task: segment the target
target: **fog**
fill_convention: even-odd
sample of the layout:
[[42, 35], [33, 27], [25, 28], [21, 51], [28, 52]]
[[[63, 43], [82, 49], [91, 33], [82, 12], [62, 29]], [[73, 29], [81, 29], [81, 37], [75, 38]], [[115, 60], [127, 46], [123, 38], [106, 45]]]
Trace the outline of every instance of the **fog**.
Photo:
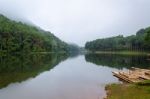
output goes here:
[[149, 11], [150, 7], [150, 0], [0, 0], [0, 13], [5, 15], [8, 17], [13, 19], [35, 24], [45, 30], [50, 31], [60, 38], [61, 39], [67, 42], [70, 42], [75, 43], [81, 46], [84, 46], [85, 42], [88, 41], [100, 38], [102, 38], [119, 35], [123, 35], [127, 36], [128, 35], [135, 34], [138, 29], [143, 28], [150, 26], [150, 15]]

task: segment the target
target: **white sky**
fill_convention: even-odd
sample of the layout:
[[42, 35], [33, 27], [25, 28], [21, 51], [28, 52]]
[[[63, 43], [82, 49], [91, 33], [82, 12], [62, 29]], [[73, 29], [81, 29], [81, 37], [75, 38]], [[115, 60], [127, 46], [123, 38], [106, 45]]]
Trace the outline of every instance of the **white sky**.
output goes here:
[[138, 29], [143, 28], [150, 26], [150, 0], [0, 0], [0, 13], [1, 13], [15, 19], [22, 20], [27, 20], [35, 24], [43, 29], [50, 31], [60, 38], [61, 39], [67, 42], [70, 42], [75, 43], [82, 46], [84, 45], [86, 41], [93, 40], [98, 38], [102, 38], [106, 37], [115, 36], [120, 34], [127, 35], [135, 34], [135, 33]]

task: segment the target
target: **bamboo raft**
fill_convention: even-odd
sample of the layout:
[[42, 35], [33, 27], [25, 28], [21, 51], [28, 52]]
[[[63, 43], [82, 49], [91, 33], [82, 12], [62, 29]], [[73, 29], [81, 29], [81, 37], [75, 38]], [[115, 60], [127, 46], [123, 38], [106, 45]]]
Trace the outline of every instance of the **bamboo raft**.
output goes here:
[[135, 83], [140, 82], [146, 80], [150, 80], [150, 70], [148, 69], [143, 69], [132, 67], [131, 70], [126, 71], [128, 72], [120, 71], [116, 72], [112, 72], [114, 76], [122, 80], [123, 81], [130, 83]]

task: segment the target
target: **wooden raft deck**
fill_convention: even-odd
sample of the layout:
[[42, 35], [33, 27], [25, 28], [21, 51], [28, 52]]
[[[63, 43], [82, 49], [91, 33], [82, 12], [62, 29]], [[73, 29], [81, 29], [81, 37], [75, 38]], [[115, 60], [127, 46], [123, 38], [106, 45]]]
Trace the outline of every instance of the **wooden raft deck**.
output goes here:
[[133, 83], [140, 82], [144, 80], [150, 80], [150, 70], [146, 69], [142, 69], [133, 67], [132, 69], [127, 71], [128, 72], [120, 71], [116, 72], [112, 72], [114, 76], [124, 81], [129, 83]]

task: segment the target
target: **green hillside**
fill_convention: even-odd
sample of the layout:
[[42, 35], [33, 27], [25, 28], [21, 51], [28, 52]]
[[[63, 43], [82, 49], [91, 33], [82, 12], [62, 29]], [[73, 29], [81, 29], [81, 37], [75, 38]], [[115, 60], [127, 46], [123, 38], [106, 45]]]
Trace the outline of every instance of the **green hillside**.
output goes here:
[[117, 36], [108, 38], [94, 40], [94, 41], [87, 42], [85, 46], [86, 49], [92, 51], [119, 51], [126, 50], [133, 51], [131, 50], [136, 51], [149, 51], [150, 47], [150, 27], [149, 27], [145, 29], [141, 29], [134, 35], [129, 36], [125, 37], [122, 35]]
[[50, 32], [45, 31], [34, 26], [28, 25], [21, 22], [17, 22], [9, 19], [6, 17], [2, 15], [0, 15], [0, 50], [1, 54], [3, 52], [7, 53], [24, 51], [22, 52], [66, 52], [68, 49], [68, 44], [62, 41], [58, 38], [55, 36]]

